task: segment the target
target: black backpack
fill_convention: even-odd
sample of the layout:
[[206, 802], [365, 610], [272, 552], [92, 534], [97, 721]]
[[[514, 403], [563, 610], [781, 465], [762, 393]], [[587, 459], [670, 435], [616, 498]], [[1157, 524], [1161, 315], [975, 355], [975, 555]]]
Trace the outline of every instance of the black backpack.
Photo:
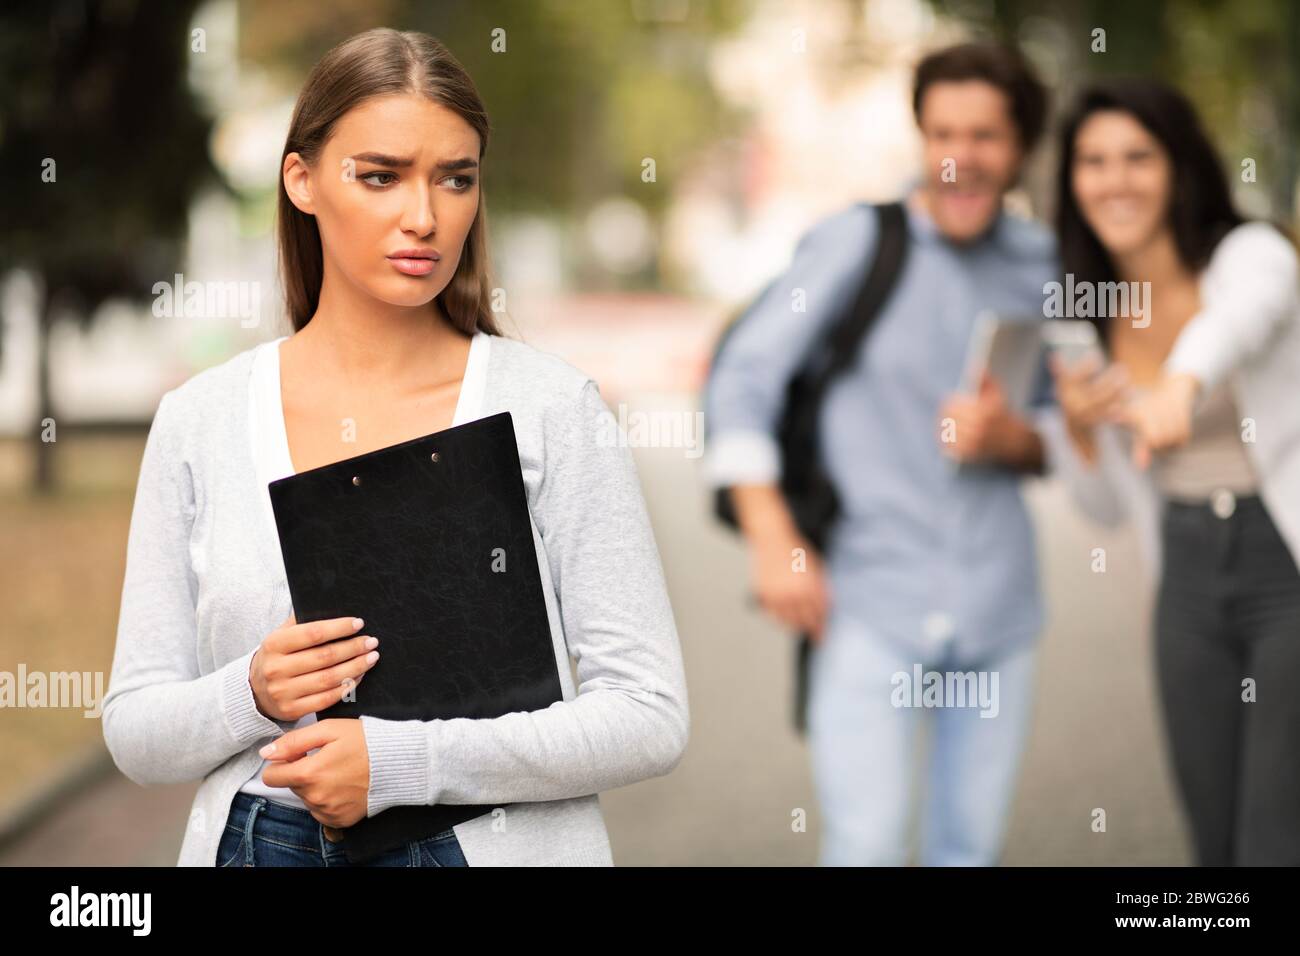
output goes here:
[[[906, 215], [901, 202], [874, 205], [880, 222], [871, 265], [853, 303], [832, 325], [830, 333], [815, 341], [794, 375], [789, 379], [776, 437], [781, 452], [782, 470], [779, 488], [798, 529], [819, 552], [824, 550], [839, 508], [838, 496], [823, 468], [817, 444], [817, 423], [822, 400], [833, 378], [852, 364], [867, 330], [881, 310], [902, 270], [906, 245]], [[809, 634], [801, 634], [796, 652], [795, 729], [802, 734], [807, 726], [808, 670], [812, 641]], [[724, 487], [715, 490], [713, 508], [716, 518], [733, 530], [740, 530], [729, 489]], [[710, 368], [717, 368], [717, 360], [731, 335], [751, 310], [747, 310], [728, 325], [715, 348]], [[761, 302], [775, 280], [754, 301]]]

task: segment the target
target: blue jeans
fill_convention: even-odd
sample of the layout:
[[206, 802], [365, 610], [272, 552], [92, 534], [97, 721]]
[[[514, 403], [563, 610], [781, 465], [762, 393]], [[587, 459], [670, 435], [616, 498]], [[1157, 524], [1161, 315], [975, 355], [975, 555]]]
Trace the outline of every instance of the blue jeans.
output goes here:
[[216, 865], [222, 867], [249, 866], [409, 866], [442, 867], [468, 865], [453, 829], [390, 851], [365, 864], [351, 864], [346, 857], [343, 843], [329, 840], [323, 826], [306, 810], [271, 801], [262, 796], [239, 792], [234, 799], [217, 852]]
[[[886, 642], [860, 621], [832, 613], [822, 645], [814, 645], [809, 672], [808, 735], [814, 780], [822, 813], [820, 865], [901, 865], [907, 863], [916, 759], [916, 731], [924, 715], [932, 717], [930, 747], [922, 773], [925, 788], [919, 859], [921, 865], [991, 865], [998, 862], [1031, 710], [1037, 645], [1031, 644], [998, 659], [977, 664], [955, 661], [947, 645], [937, 645], [930, 654], [918, 654]], [[927, 672], [952, 675], [951, 690], [926, 702]], [[956, 678], [964, 673], [983, 683], [983, 691], [970, 683], [958, 694]], [[915, 681], [917, 664], [923, 679]]]

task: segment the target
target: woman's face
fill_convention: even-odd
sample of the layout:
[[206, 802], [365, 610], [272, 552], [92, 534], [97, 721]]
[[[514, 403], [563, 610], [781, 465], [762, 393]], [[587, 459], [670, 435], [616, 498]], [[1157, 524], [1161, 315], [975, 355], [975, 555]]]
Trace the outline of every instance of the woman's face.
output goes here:
[[[337, 122], [315, 165], [307, 167], [296, 152], [286, 156], [283, 172], [285, 188], [298, 209], [315, 216], [321, 236], [327, 277], [332, 268], [370, 296], [393, 305], [415, 307], [426, 305], [445, 289], [455, 272], [479, 204], [479, 136], [470, 125], [452, 110], [413, 93], [375, 97], [352, 108]], [[405, 254], [415, 250], [432, 258], [422, 259]]]
[[1129, 113], [1113, 110], [1095, 112], [1081, 124], [1075, 136], [1071, 175], [1074, 197], [1083, 218], [1109, 253], [1123, 255], [1143, 248], [1166, 228], [1172, 189], [1172, 166], [1169, 156], [1158, 140]]

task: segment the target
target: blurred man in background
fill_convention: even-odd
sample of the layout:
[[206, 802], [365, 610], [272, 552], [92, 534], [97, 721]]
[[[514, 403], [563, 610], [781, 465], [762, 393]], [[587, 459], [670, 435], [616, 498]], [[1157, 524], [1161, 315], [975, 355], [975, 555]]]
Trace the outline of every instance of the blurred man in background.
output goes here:
[[[1043, 447], [1033, 425], [1013, 411], [999, 385], [986, 376], [977, 390], [961, 391], [969, 340], [981, 312], [1030, 321], [1042, 315], [1043, 285], [1057, 276], [1054, 244], [1047, 230], [1003, 211], [1003, 200], [1045, 125], [1046, 92], [1017, 51], [988, 44], [966, 44], [931, 53], [916, 68], [913, 106], [925, 146], [923, 175], [905, 198], [905, 255], [895, 283], [846, 371], [833, 380], [820, 407], [818, 448], [841, 505], [822, 560], [799, 530], [778, 485], [783, 465], [776, 433], [787, 382], [850, 306], [870, 269], [881, 232], [876, 208], [860, 203], [821, 220], [800, 240], [788, 272], [772, 283], [729, 335], [712, 372], [705, 400], [709, 435], [705, 473], [713, 487], [728, 488], [750, 552], [753, 588], [763, 608], [785, 625], [815, 636], [809, 670], [808, 728], [814, 778], [822, 813], [821, 864], [901, 864], [907, 860], [916, 731], [924, 708], [934, 707], [919, 861], [930, 866], [996, 863], [1030, 713], [1035, 654], [1042, 618], [1033, 530], [1020, 491], [1020, 478], [1043, 470]], [[972, 691], [963, 703], [944, 693], [959, 685]]]

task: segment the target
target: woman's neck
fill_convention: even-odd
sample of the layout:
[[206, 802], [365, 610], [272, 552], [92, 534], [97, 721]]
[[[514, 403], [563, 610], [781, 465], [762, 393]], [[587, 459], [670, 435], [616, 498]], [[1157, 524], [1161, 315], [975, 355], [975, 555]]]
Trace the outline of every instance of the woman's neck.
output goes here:
[[1129, 252], [1112, 256], [1118, 279], [1125, 282], [1150, 282], [1154, 286], [1178, 284], [1192, 280], [1194, 276], [1183, 264], [1174, 241], [1172, 231], [1167, 228], [1158, 233], [1146, 244]]
[[432, 357], [448, 355], [456, 341], [466, 337], [450, 325], [437, 300], [418, 307], [397, 306], [374, 299], [344, 281], [332, 281], [327, 267], [317, 309], [305, 327], [294, 337], [313, 359], [312, 364], [325, 363], [346, 382], [357, 384], [403, 381], [412, 375], [427, 379]]

